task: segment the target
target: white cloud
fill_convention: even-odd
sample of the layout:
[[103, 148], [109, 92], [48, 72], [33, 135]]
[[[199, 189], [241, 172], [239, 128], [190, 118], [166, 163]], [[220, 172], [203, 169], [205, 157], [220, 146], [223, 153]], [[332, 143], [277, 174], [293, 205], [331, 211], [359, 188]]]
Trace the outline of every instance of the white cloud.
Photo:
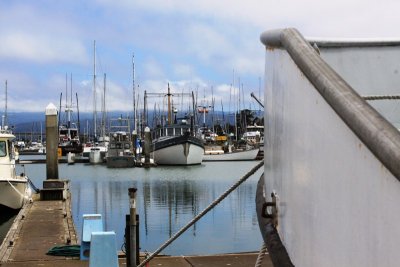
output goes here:
[[15, 60], [30, 61], [40, 63], [67, 63], [82, 64], [88, 60], [84, 46], [80, 37], [80, 31], [77, 25], [66, 17], [55, 14], [47, 13], [43, 8], [32, 6], [15, 4], [3, 8], [8, 10], [0, 15], [0, 24], [8, 26], [0, 28], [1, 43], [0, 50], [0, 58], [6, 58]]

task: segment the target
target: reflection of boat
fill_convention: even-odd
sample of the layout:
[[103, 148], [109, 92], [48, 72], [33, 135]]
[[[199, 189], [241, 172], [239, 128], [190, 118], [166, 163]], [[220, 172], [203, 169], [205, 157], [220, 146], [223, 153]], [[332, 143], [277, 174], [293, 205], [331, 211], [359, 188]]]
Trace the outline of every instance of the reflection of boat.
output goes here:
[[258, 153], [259, 153], [259, 149], [258, 148], [255, 148], [251, 149], [238, 149], [234, 151], [230, 152], [225, 152], [221, 149], [215, 149], [205, 150], [203, 158], [203, 161], [242, 161], [255, 160]]
[[175, 118], [174, 119], [174, 123], [172, 123], [171, 95], [169, 85], [168, 87], [168, 121], [167, 125], [157, 127], [152, 134], [153, 142], [152, 147], [153, 157], [156, 164], [163, 165], [188, 165], [201, 164], [204, 152], [204, 147], [202, 139], [196, 136], [196, 132], [193, 125], [193, 117], [190, 118], [190, 125], [188, 124], [186, 119], [181, 119], [179, 124], [176, 117], [177, 109], [174, 109]]
[[8, 207], [12, 209], [18, 209], [22, 207], [24, 203], [25, 199], [29, 198], [29, 192], [28, 179], [25, 175], [17, 176], [15, 168], [15, 154], [12, 140], [16, 137], [10, 132], [5, 130], [0, 130], [0, 205]]
[[129, 119], [124, 119], [122, 117], [110, 120], [110, 141], [107, 153], [106, 158], [107, 167], [112, 168], [118, 168], [135, 167], [135, 159], [134, 155], [132, 151], [132, 145], [131, 136], [130, 132]]

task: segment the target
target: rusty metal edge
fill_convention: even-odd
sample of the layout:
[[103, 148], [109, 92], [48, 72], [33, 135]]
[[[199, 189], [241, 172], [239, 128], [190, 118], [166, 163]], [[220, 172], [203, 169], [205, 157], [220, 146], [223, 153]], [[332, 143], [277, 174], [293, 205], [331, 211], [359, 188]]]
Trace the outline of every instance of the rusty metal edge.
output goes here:
[[263, 217], [263, 206], [265, 202], [264, 191], [264, 172], [260, 178], [257, 185], [255, 203], [256, 201], [256, 212], [261, 234], [265, 243], [272, 262], [274, 266], [285, 267], [292, 267], [294, 266], [292, 262], [286, 249], [281, 240], [278, 232], [273, 223], [274, 220]]

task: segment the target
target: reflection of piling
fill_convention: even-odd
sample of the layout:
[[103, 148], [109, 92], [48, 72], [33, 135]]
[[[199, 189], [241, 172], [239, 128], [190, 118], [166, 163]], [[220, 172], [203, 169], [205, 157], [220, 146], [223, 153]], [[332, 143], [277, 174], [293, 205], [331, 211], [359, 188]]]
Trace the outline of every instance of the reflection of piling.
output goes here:
[[136, 159], [137, 159], [137, 145], [136, 147], [137, 143], [137, 132], [138, 131], [134, 130], [132, 132], [132, 139], [133, 153]]
[[51, 102], [46, 108], [46, 113], [45, 111], [46, 117], [46, 179], [59, 179], [58, 170], [58, 152], [57, 154], [58, 148], [58, 113], [57, 108]]
[[150, 128], [148, 127], [146, 127], [144, 131], [145, 132], [144, 137], [145, 135], [144, 145], [144, 149], [145, 159], [144, 163], [145, 167], [149, 167], [150, 165], [150, 153], [151, 141], [151, 137]]
[[130, 208], [129, 221], [129, 250], [127, 254], [127, 261], [128, 259], [127, 266], [130, 267], [136, 267], [137, 265], [138, 259], [137, 254], [138, 246], [137, 248], [138, 238], [136, 234], [137, 233], [136, 208], [136, 193], [137, 189], [135, 188], [130, 188], [128, 189], [129, 193]]

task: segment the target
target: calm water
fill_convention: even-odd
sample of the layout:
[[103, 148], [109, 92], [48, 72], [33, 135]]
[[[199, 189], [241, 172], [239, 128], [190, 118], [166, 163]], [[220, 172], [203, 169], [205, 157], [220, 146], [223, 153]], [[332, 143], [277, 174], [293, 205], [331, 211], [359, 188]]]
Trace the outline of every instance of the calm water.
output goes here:
[[[109, 169], [104, 166], [94, 166], [83, 164], [68, 165], [64, 164], [59, 164], [59, 173], [60, 179], [68, 178], [71, 183], [73, 217], [79, 235], [81, 231], [83, 214], [96, 213], [102, 214], [106, 230], [116, 232], [118, 247], [122, 246], [124, 242], [125, 215], [129, 213], [129, 203], [128, 188], [137, 187], [137, 211], [140, 217], [140, 239], [141, 251], [154, 251], [172, 235], [185, 225], [242, 176], [259, 162], [207, 162], [199, 166], [181, 167], [159, 167], [148, 169], [139, 168], [125, 169]], [[262, 172], [261, 169], [227, 198], [163, 251], [164, 254], [175, 255], [211, 254], [250, 251], [257, 251], [261, 245], [261, 237], [258, 226], [254, 200], [257, 182]], [[37, 187], [41, 187], [46, 172], [45, 165], [40, 164], [24, 165], [28, 175]]]

